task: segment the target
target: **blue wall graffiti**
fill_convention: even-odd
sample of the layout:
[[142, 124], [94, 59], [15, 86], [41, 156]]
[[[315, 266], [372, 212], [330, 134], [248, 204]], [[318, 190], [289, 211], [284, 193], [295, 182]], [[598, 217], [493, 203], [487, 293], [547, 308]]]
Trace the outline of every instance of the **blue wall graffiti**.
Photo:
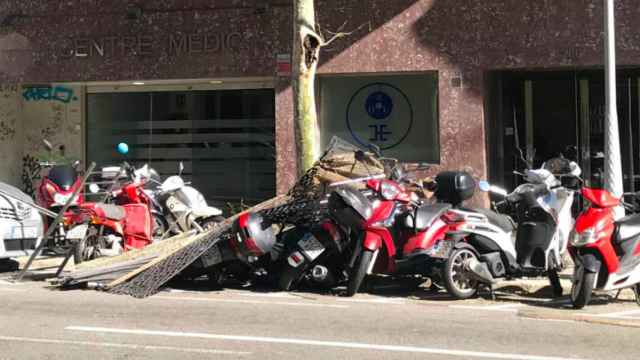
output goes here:
[[28, 101], [36, 101], [47, 100], [58, 101], [64, 103], [68, 103], [73, 100], [79, 99], [74, 95], [73, 89], [67, 87], [61, 86], [43, 86], [41, 87], [29, 87], [25, 88], [22, 94], [23, 98]]

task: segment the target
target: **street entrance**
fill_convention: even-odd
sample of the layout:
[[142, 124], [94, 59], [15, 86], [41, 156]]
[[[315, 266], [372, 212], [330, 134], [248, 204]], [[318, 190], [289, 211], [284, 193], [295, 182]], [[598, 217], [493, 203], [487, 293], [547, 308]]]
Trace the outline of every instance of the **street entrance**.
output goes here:
[[[489, 121], [496, 121], [498, 126], [490, 125], [489, 150], [492, 157], [490, 167], [493, 180], [501, 182], [511, 189], [519, 179], [511, 172], [523, 169], [525, 165], [521, 158], [519, 148], [526, 159], [533, 160], [534, 166], [538, 166], [544, 161], [562, 152], [566, 156], [578, 161], [583, 171], [583, 176], [589, 186], [602, 187], [604, 167], [604, 118], [605, 114], [604, 75], [603, 70], [579, 70], [581, 71], [507, 72], [493, 73], [489, 75], [492, 94], [489, 109]], [[640, 81], [640, 69], [618, 70], [618, 111], [625, 192], [640, 188], [640, 151], [639, 100], [638, 85]]]

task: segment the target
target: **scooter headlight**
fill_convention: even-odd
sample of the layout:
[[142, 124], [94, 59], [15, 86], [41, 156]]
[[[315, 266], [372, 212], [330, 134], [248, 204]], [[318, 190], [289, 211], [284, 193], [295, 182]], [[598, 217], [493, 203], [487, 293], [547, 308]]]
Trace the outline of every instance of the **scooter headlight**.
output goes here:
[[570, 238], [570, 242], [572, 246], [576, 247], [580, 247], [596, 242], [598, 238], [597, 233], [594, 228], [588, 228], [579, 233], [574, 229], [571, 234]]

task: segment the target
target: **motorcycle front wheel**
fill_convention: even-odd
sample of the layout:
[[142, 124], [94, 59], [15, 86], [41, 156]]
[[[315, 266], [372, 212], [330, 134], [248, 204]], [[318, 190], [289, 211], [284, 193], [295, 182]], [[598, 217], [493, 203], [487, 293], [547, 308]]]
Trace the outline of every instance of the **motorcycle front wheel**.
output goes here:
[[98, 232], [94, 227], [89, 227], [86, 236], [75, 245], [73, 256], [74, 256], [74, 262], [76, 265], [86, 261], [94, 259], [99, 252], [100, 246], [100, 242], [98, 238]]
[[355, 264], [354, 268], [349, 277], [347, 288], [346, 295], [350, 297], [354, 296], [357, 293], [361, 286], [367, 273], [367, 271], [373, 258], [373, 251], [365, 249], [361, 253], [358, 259]]
[[571, 299], [574, 309], [580, 309], [586, 306], [589, 302], [591, 298], [597, 274], [592, 272], [586, 271], [582, 265], [575, 267], [573, 283], [571, 291]]

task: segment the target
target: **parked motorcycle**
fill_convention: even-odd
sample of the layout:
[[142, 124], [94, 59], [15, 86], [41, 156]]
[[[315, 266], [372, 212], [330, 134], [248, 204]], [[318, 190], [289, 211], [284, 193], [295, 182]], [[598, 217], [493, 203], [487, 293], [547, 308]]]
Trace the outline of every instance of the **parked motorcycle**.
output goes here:
[[170, 233], [174, 233], [186, 232], [194, 229], [201, 232], [211, 228], [214, 224], [224, 220], [221, 209], [208, 205], [205, 198], [198, 190], [191, 186], [182, 179], [183, 163], [179, 163], [179, 171], [178, 175], [170, 176], [155, 189], [146, 193], [160, 206], [161, 211], [164, 215], [160, 236], [163, 238]]
[[[614, 219], [613, 208], [623, 205], [620, 199], [603, 189], [598, 189], [583, 187], [581, 191], [582, 196], [590, 203], [589, 207], [579, 215], [576, 221], [575, 228], [570, 238], [569, 251], [575, 263], [571, 293], [571, 298], [574, 308], [582, 308], [589, 303], [594, 289], [608, 291], [629, 288], [634, 290], [638, 304], [640, 305], [640, 214], [632, 214], [618, 220]], [[624, 195], [638, 197], [640, 193], [629, 193]]]
[[504, 197], [503, 204], [516, 209], [517, 228], [514, 243], [511, 235], [515, 229], [508, 219], [497, 213], [487, 210], [454, 209], [453, 213], [461, 217], [463, 224], [457, 228], [465, 234], [458, 246], [449, 256], [442, 269], [442, 280], [449, 293], [457, 298], [462, 299], [472, 296], [477, 292], [479, 284], [492, 284], [499, 278], [548, 275], [555, 296], [562, 296], [562, 288], [557, 274], [564, 266], [562, 259], [567, 247], [569, 235], [574, 223], [571, 212], [574, 195], [573, 191], [562, 184], [561, 179], [565, 178], [570, 182], [580, 176], [580, 169], [577, 164], [562, 158], [548, 160], [541, 169], [529, 169], [523, 175], [526, 182], [510, 193], [485, 181], [480, 182], [480, 189]]
[[106, 179], [120, 178], [124, 173], [130, 180], [110, 191], [106, 198], [107, 202], [84, 202], [71, 210], [71, 214], [67, 222], [71, 226], [66, 235], [67, 241], [76, 243], [73, 260], [77, 263], [103, 256], [115, 256], [124, 251], [136, 248], [141, 248], [153, 242], [153, 233], [155, 225], [153, 212], [154, 202], [145, 191], [146, 178], [150, 178], [151, 171], [146, 166], [137, 170], [126, 163], [121, 167], [111, 167], [102, 169], [102, 177]]
[[[279, 288], [287, 292], [302, 282], [318, 286], [331, 287], [346, 279], [345, 272], [352, 251], [353, 235], [349, 228], [341, 225], [342, 221], [338, 218], [341, 210], [335, 207], [343, 204], [337, 200], [337, 195], [332, 195], [329, 199], [329, 215], [324, 221], [310, 228], [293, 229], [282, 235], [282, 243], [289, 244], [285, 262], [279, 277]], [[357, 190], [349, 188], [345, 190], [336, 190], [345, 196], [352, 198], [358, 197]], [[293, 242], [289, 241], [286, 237], [294, 237]], [[355, 193], [347, 195], [350, 191]]]
[[407, 190], [400, 182], [404, 181], [402, 172], [395, 168], [390, 179], [373, 179], [367, 181], [367, 188], [373, 191], [374, 197], [371, 201], [358, 192], [347, 188], [338, 189], [332, 193], [330, 209], [335, 213], [335, 217], [340, 224], [360, 235], [348, 265], [350, 270], [346, 296], [352, 296], [357, 293], [366, 275], [374, 273], [400, 275], [427, 275], [431, 273], [431, 259], [440, 256], [443, 247], [433, 245], [453, 235], [457, 224], [446, 216], [452, 204], [437, 202], [423, 205], [414, 192]]
[[[72, 163], [46, 161], [38, 161], [35, 173], [30, 176], [32, 180], [40, 176], [40, 182], [37, 189], [35, 198], [37, 205], [57, 213], [66, 203], [81, 185], [81, 179], [78, 172], [79, 160]], [[65, 231], [68, 226], [68, 216], [65, 215], [67, 221], [60, 222], [57, 229], [47, 241], [48, 248], [53, 251], [62, 253], [65, 246]], [[75, 206], [81, 204], [85, 201], [83, 193], [81, 191], [72, 201], [70, 205]], [[53, 146], [47, 140], [43, 140], [43, 144], [49, 152], [53, 152]], [[49, 217], [45, 217], [45, 231], [53, 219]]]

